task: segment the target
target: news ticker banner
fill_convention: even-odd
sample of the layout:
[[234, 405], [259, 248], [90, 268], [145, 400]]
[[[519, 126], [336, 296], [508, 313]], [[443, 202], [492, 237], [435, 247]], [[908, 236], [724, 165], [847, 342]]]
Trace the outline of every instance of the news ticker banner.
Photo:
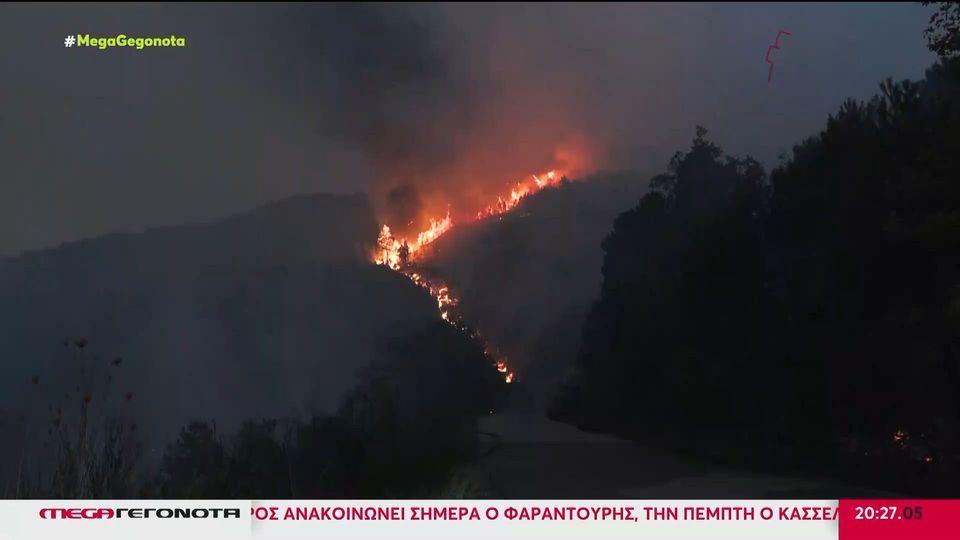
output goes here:
[[960, 538], [960, 500], [805, 500], [783, 501], [747, 500], [502, 500], [443, 501], [433, 500], [391, 501], [319, 500], [256, 501], [245, 500], [114, 500], [92, 501], [56, 500], [0, 501], [0, 539], [111, 539], [230, 538], [339, 538], [416, 537], [420, 539], [497, 540], [540, 538], [557, 539], [595, 537], [607, 539], [721, 539], [886, 540], [890, 539], [941, 540]]

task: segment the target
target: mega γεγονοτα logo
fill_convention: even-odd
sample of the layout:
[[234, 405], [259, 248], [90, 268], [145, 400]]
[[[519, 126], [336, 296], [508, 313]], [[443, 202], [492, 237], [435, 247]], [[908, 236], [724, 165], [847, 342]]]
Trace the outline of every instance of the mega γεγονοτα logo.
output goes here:
[[42, 508], [39, 512], [39, 518], [44, 519], [149, 519], [155, 518], [164, 519], [207, 519], [240, 518], [241, 513], [239, 508], [122, 508], [100, 507], [98, 508]]

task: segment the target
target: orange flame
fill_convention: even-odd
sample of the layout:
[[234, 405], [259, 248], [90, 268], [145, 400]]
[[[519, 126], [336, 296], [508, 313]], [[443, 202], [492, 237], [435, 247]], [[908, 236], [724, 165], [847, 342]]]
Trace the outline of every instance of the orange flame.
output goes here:
[[514, 372], [510, 371], [505, 361], [503, 360], [498, 360], [495, 365], [498, 372], [504, 374], [504, 379], [507, 384], [512, 383], [514, 379]]
[[443, 219], [430, 218], [430, 228], [418, 233], [416, 241], [409, 241], [404, 238], [398, 238], [394, 236], [389, 226], [384, 223], [378, 237], [378, 253], [374, 253], [374, 262], [379, 265], [385, 265], [397, 271], [403, 265], [412, 260], [416, 253], [423, 247], [433, 242], [453, 227], [453, 222], [448, 209], [447, 215]]
[[[395, 236], [388, 225], [382, 225], [373, 259], [376, 264], [384, 265], [396, 270], [415, 259], [424, 247], [435, 241], [455, 226], [449, 210], [443, 218], [430, 217], [429, 221], [430, 225], [427, 229], [418, 233], [415, 240]], [[531, 175], [529, 179], [519, 181], [510, 191], [508, 195], [499, 196], [496, 203], [483, 208], [474, 215], [474, 221], [506, 213], [516, 207], [524, 198], [545, 188], [558, 185], [565, 176], [554, 169], [539, 175]]]
[[[428, 280], [409, 266], [414, 261], [423, 248], [435, 241], [455, 226], [449, 210], [443, 218], [429, 218], [430, 227], [418, 233], [415, 240], [395, 237], [388, 225], [383, 225], [378, 237], [376, 250], [373, 255], [373, 262], [401, 272], [418, 285], [426, 289], [437, 301], [438, 310], [442, 319], [455, 327], [462, 329], [467, 328], [455, 314], [454, 309], [459, 303], [458, 299], [452, 295], [447, 285], [435, 279]], [[515, 208], [524, 198], [545, 188], [557, 185], [565, 178], [561, 172], [551, 170], [539, 175], [533, 174], [530, 178], [517, 182], [508, 195], [499, 196], [496, 203], [483, 208], [474, 215], [474, 221], [503, 214]], [[515, 375], [508, 367], [505, 359], [495, 361], [494, 366], [508, 384], [514, 381]]]
[[545, 188], [559, 184], [564, 176], [553, 169], [539, 176], [535, 174], [531, 175], [533, 182], [526, 180], [518, 182], [508, 195], [499, 196], [495, 204], [489, 205], [476, 213], [475, 218], [481, 219], [502, 214], [511, 210], [519, 204], [524, 198]]

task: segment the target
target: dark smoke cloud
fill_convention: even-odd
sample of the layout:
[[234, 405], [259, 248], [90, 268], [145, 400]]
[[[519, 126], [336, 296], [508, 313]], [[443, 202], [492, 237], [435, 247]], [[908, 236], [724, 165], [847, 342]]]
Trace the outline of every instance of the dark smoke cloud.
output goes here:
[[[374, 179], [370, 189], [381, 218], [397, 228], [407, 227], [412, 201], [423, 210], [411, 229], [422, 229], [427, 215], [471, 213], [503, 193], [510, 180], [557, 167], [579, 175], [600, 168], [639, 168], [656, 171], [673, 151], [687, 145], [696, 124], [707, 125], [720, 142], [736, 153], [751, 153], [771, 164], [799, 138], [815, 131], [826, 114], [850, 93], [867, 97], [879, 79], [910, 64], [918, 75], [929, 60], [920, 37], [922, 13], [916, 6], [821, 6], [819, 13], [773, 5], [545, 4], [354, 4], [294, 6], [286, 16], [269, 7], [277, 22], [272, 39], [294, 49], [286, 53], [305, 69], [310, 98], [317, 104], [317, 130], [360, 151], [373, 165]], [[792, 28], [795, 38], [779, 54], [778, 88], [765, 85], [766, 64], [757, 61], [779, 28]], [[892, 55], [881, 53], [874, 41], [880, 32], [902, 36], [903, 46]], [[883, 58], [883, 69], [864, 70], [859, 57]], [[839, 49], [840, 61], [824, 56], [827, 43]]]
[[[324, 135], [360, 150], [371, 161], [376, 177], [371, 190], [381, 218], [396, 228], [407, 229], [411, 201], [424, 210], [412, 218], [414, 231], [425, 223], [427, 215], [440, 215], [449, 207], [454, 213], [472, 212], [501, 194], [510, 181], [555, 167], [570, 168], [577, 156], [563, 156], [564, 145], [576, 144], [583, 151], [583, 141], [577, 139], [580, 129], [571, 120], [579, 84], [527, 70], [532, 66], [516, 66], [490, 61], [502, 52], [493, 50], [488, 23], [468, 12], [459, 13], [449, 5], [297, 5], [282, 17], [271, 7], [273, 40], [283, 43], [284, 56], [300, 66], [308, 96], [316, 106], [317, 129]], [[287, 81], [279, 79], [275, 91], [284, 94]]]
[[[773, 166], [777, 155], [820, 128], [827, 114], [847, 97], [869, 98], [882, 78], [918, 77], [932, 59], [921, 36], [930, 9], [914, 4], [318, 4], [236, 4], [0, 5], [0, 174], [0, 254], [116, 230], [213, 218], [297, 193], [368, 191], [383, 214], [387, 193], [401, 185], [415, 186], [425, 212], [466, 211], [500, 193], [506, 182], [551, 167], [658, 169], [692, 138], [694, 125], [705, 125], [728, 151], [753, 154]], [[186, 35], [187, 49], [138, 52], [64, 49], [63, 36], [79, 34]], [[765, 48], [780, 28], [794, 33], [779, 51], [774, 84], [766, 85]]]
[[[465, 152], [456, 134], [470, 132], [475, 124], [484, 88], [468, 70], [470, 59], [455, 40], [444, 40], [436, 30], [438, 13], [430, 6], [382, 6], [362, 4], [308, 5], [296, 8], [306, 46], [301, 52], [313, 98], [321, 105], [317, 120], [317, 130], [360, 150], [372, 162], [376, 175], [373, 193], [382, 217], [400, 231], [422, 217], [419, 191], [436, 193], [443, 184], [438, 178], [452, 171]], [[289, 27], [281, 26], [274, 31], [289, 32]], [[453, 192], [441, 196], [449, 199]]]
[[402, 184], [389, 191], [386, 195], [384, 205], [385, 211], [382, 217], [383, 221], [397, 231], [407, 229], [414, 225], [423, 212], [422, 203], [417, 188], [410, 184]]

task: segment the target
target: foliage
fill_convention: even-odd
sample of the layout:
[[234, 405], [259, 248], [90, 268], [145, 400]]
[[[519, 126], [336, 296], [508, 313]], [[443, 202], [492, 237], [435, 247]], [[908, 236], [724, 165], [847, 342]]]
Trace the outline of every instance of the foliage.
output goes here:
[[[36, 440], [29, 437], [31, 425], [26, 425], [23, 449], [48, 449], [52, 442], [52, 457], [43, 452], [32, 452], [30, 457], [23, 456], [19, 465], [16, 496], [77, 499], [124, 498], [134, 495], [137, 482], [135, 472], [141, 450], [136, 438], [137, 424], [126, 418], [126, 406], [133, 397], [131, 392], [117, 392], [115, 388], [123, 359], [118, 357], [108, 360], [94, 354], [86, 337], [63, 340], [66, 361], [60, 373], [67, 373], [73, 387], [65, 392], [61, 401], [47, 407], [49, 415], [44, 423], [47, 437]], [[43, 381], [35, 375], [31, 382], [38, 392], [53, 381]], [[29, 475], [31, 465], [37, 474], [34, 478]]]
[[[843, 447], [869, 455], [891, 451], [928, 466], [944, 467], [957, 446], [960, 394], [957, 320], [960, 285], [960, 134], [960, 62], [945, 59], [928, 70], [924, 81], [882, 82], [880, 94], [867, 103], [849, 100], [827, 120], [826, 130], [796, 146], [791, 158], [771, 173], [769, 185], [756, 161], [726, 158], [699, 127], [691, 149], [672, 158], [667, 172], [652, 179], [649, 194], [617, 220], [604, 241], [603, 291], [584, 327], [578, 374], [554, 408], [553, 415], [585, 426], [639, 436], [655, 433], [728, 435], [751, 436], [751, 444], [814, 449], [825, 458]], [[914, 435], [909, 444], [889, 442], [900, 432]]]
[[490, 408], [500, 381], [478, 344], [442, 321], [410, 333], [391, 337], [381, 345], [382, 358], [364, 371], [360, 382], [335, 415], [317, 415], [306, 421], [298, 420], [247, 422], [226, 442], [209, 423], [193, 422], [182, 430], [178, 440], [167, 449], [152, 489], [165, 498], [316, 498], [425, 496], [451, 487], [450, 476], [456, 465], [473, 454], [475, 438], [474, 419]]
[[[766, 177], [758, 163], [750, 158], [740, 159], [724, 156], [720, 148], [706, 139], [706, 130], [699, 127], [690, 152], [674, 155], [667, 172], [651, 180], [651, 190], [636, 207], [616, 219], [613, 232], [603, 241], [604, 256], [602, 296], [585, 323], [580, 368], [579, 391], [567, 397], [581, 402], [578, 408], [596, 409], [585, 420], [594, 427], [617, 427], [628, 430], [653, 429], [658, 424], [669, 425], [679, 418], [695, 423], [711, 422], [713, 416], [753, 413], [749, 398], [752, 378], [745, 375], [763, 367], [749, 364], [755, 339], [750, 331], [764, 315], [765, 301], [755, 285], [763, 278], [763, 224], [766, 214]], [[662, 403], [673, 403], [672, 414], [637, 415], [638, 408], [662, 408]]]
[[930, 50], [945, 58], [954, 57], [960, 54], [960, 4], [953, 2], [931, 2], [925, 1], [921, 2], [924, 6], [937, 5], [937, 11], [931, 16], [928, 27], [924, 33], [927, 39]]

